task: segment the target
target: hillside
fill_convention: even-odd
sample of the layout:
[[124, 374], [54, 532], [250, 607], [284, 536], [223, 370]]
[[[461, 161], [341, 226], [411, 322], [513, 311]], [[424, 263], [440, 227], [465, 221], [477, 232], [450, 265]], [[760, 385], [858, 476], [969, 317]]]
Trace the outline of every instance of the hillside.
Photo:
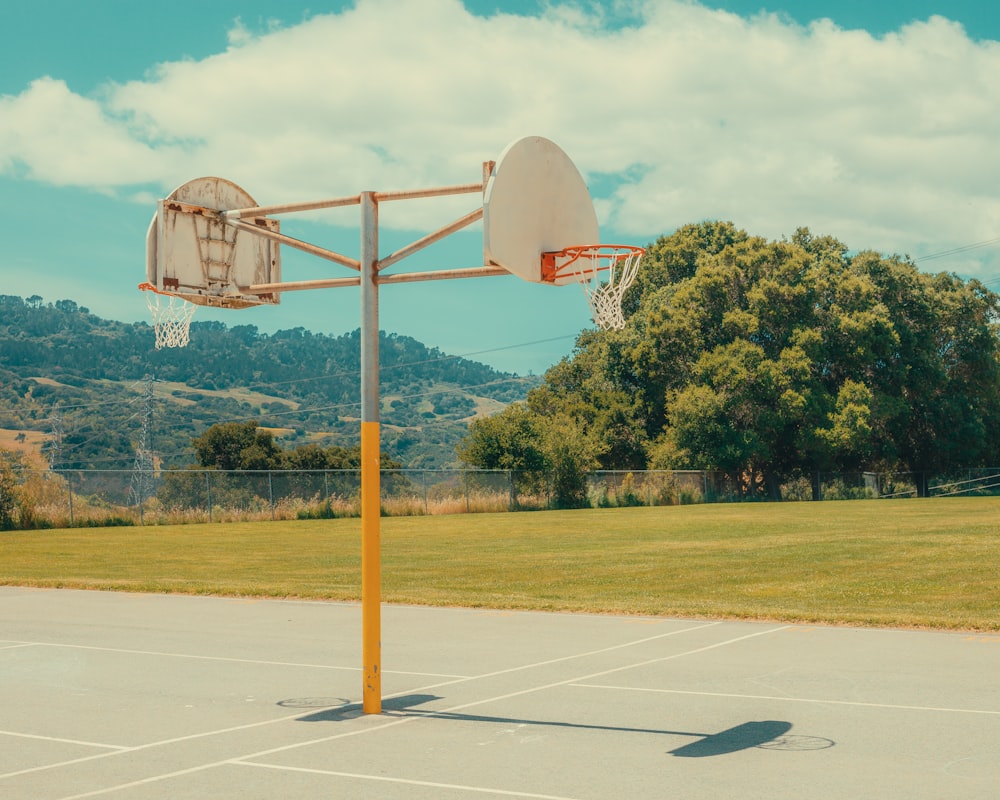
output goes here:
[[[189, 347], [155, 351], [153, 329], [145, 323], [129, 324], [101, 319], [69, 299], [46, 304], [40, 297], [0, 296], [0, 446], [12, 445], [31, 452], [44, 440], [47, 457], [63, 468], [131, 468], [147, 412], [151, 408], [150, 445], [158, 461], [166, 466], [184, 466], [195, 461], [190, 439], [216, 423], [255, 419], [288, 446], [312, 442], [349, 447], [358, 442], [360, 331], [334, 337], [296, 328], [267, 335], [248, 325], [230, 327], [216, 322], [194, 322]], [[435, 467], [455, 463], [454, 446], [465, 433], [468, 420], [523, 398], [540, 379], [497, 372], [486, 365], [442, 353], [411, 338], [382, 333], [380, 345], [383, 448], [406, 466]]]

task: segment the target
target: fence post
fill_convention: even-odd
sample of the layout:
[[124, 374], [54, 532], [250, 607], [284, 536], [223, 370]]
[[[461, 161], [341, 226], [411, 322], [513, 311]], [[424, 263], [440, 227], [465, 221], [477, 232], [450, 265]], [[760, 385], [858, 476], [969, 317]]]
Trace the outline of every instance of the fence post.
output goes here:
[[206, 469], [204, 473], [205, 477], [208, 518], [210, 524], [212, 521], [212, 504], [209, 473]]
[[423, 496], [425, 512], [425, 516], [429, 514], [428, 496], [427, 489], [427, 480], [426, 469], [421, 469], [422, 480]]
[[273, 490], [272, 471], [268, 469], [268, 478], [269, 498], [272, 522], [275, 520], [275, 506]]

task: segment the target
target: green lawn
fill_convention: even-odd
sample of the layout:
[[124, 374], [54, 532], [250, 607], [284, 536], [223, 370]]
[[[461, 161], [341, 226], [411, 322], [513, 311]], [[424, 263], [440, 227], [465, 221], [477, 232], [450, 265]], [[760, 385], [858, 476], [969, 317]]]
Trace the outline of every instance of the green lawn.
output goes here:
[[[1000, 630], [1000, 498], [943, 498], [927, 500], [708, 505], [526, 513], [384, 518], [382, 522], [383, 600], [395, 603], [706, 617], [748, 618], [871, 625]], [[292, 597], [355, 600], [360, 597], [360, 523], [357, 519], [13, 532], [0, 533], [0, 584], [161, 592]]]

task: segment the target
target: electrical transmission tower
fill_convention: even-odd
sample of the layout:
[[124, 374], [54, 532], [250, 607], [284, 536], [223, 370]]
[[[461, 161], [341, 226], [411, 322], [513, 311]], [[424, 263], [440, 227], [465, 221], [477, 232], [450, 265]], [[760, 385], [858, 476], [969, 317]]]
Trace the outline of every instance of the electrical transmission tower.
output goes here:
[[143, 502], [152, 492], [154, 462], [152, 448], [152, 432], [153, 392], [154, 378], [146, 375], [143, 393], [143, 403], [140, 413], [141, 426], [139, 438], [137, 444], [129, 491], [129, 503], [136, 505], [139, 509], [141, 522]]
[[58, 403], [55, 404], [49, 420], [50, 426], [49, 440], [45, 443], [46, 456], [50, 469], [54, 471], [58, 469], [62, 466], [62, 451], [64, 435], [64, 420]]

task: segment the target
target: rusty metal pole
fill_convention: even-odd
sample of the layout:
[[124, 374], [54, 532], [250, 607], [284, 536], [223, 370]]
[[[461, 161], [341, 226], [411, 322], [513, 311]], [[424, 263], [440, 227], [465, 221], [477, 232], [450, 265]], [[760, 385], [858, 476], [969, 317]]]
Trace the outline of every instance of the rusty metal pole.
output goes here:
[[374, 192], [362, 192], [361, 197], [361, 247], [360, 256], [361, 278], [361, 395], [362, 407], [361, 442], [362, 582], [363, 711], [367, 714], [381, 714], [381, 626], [380, 485], [379, 372], [378, 261], [378, 204]]

